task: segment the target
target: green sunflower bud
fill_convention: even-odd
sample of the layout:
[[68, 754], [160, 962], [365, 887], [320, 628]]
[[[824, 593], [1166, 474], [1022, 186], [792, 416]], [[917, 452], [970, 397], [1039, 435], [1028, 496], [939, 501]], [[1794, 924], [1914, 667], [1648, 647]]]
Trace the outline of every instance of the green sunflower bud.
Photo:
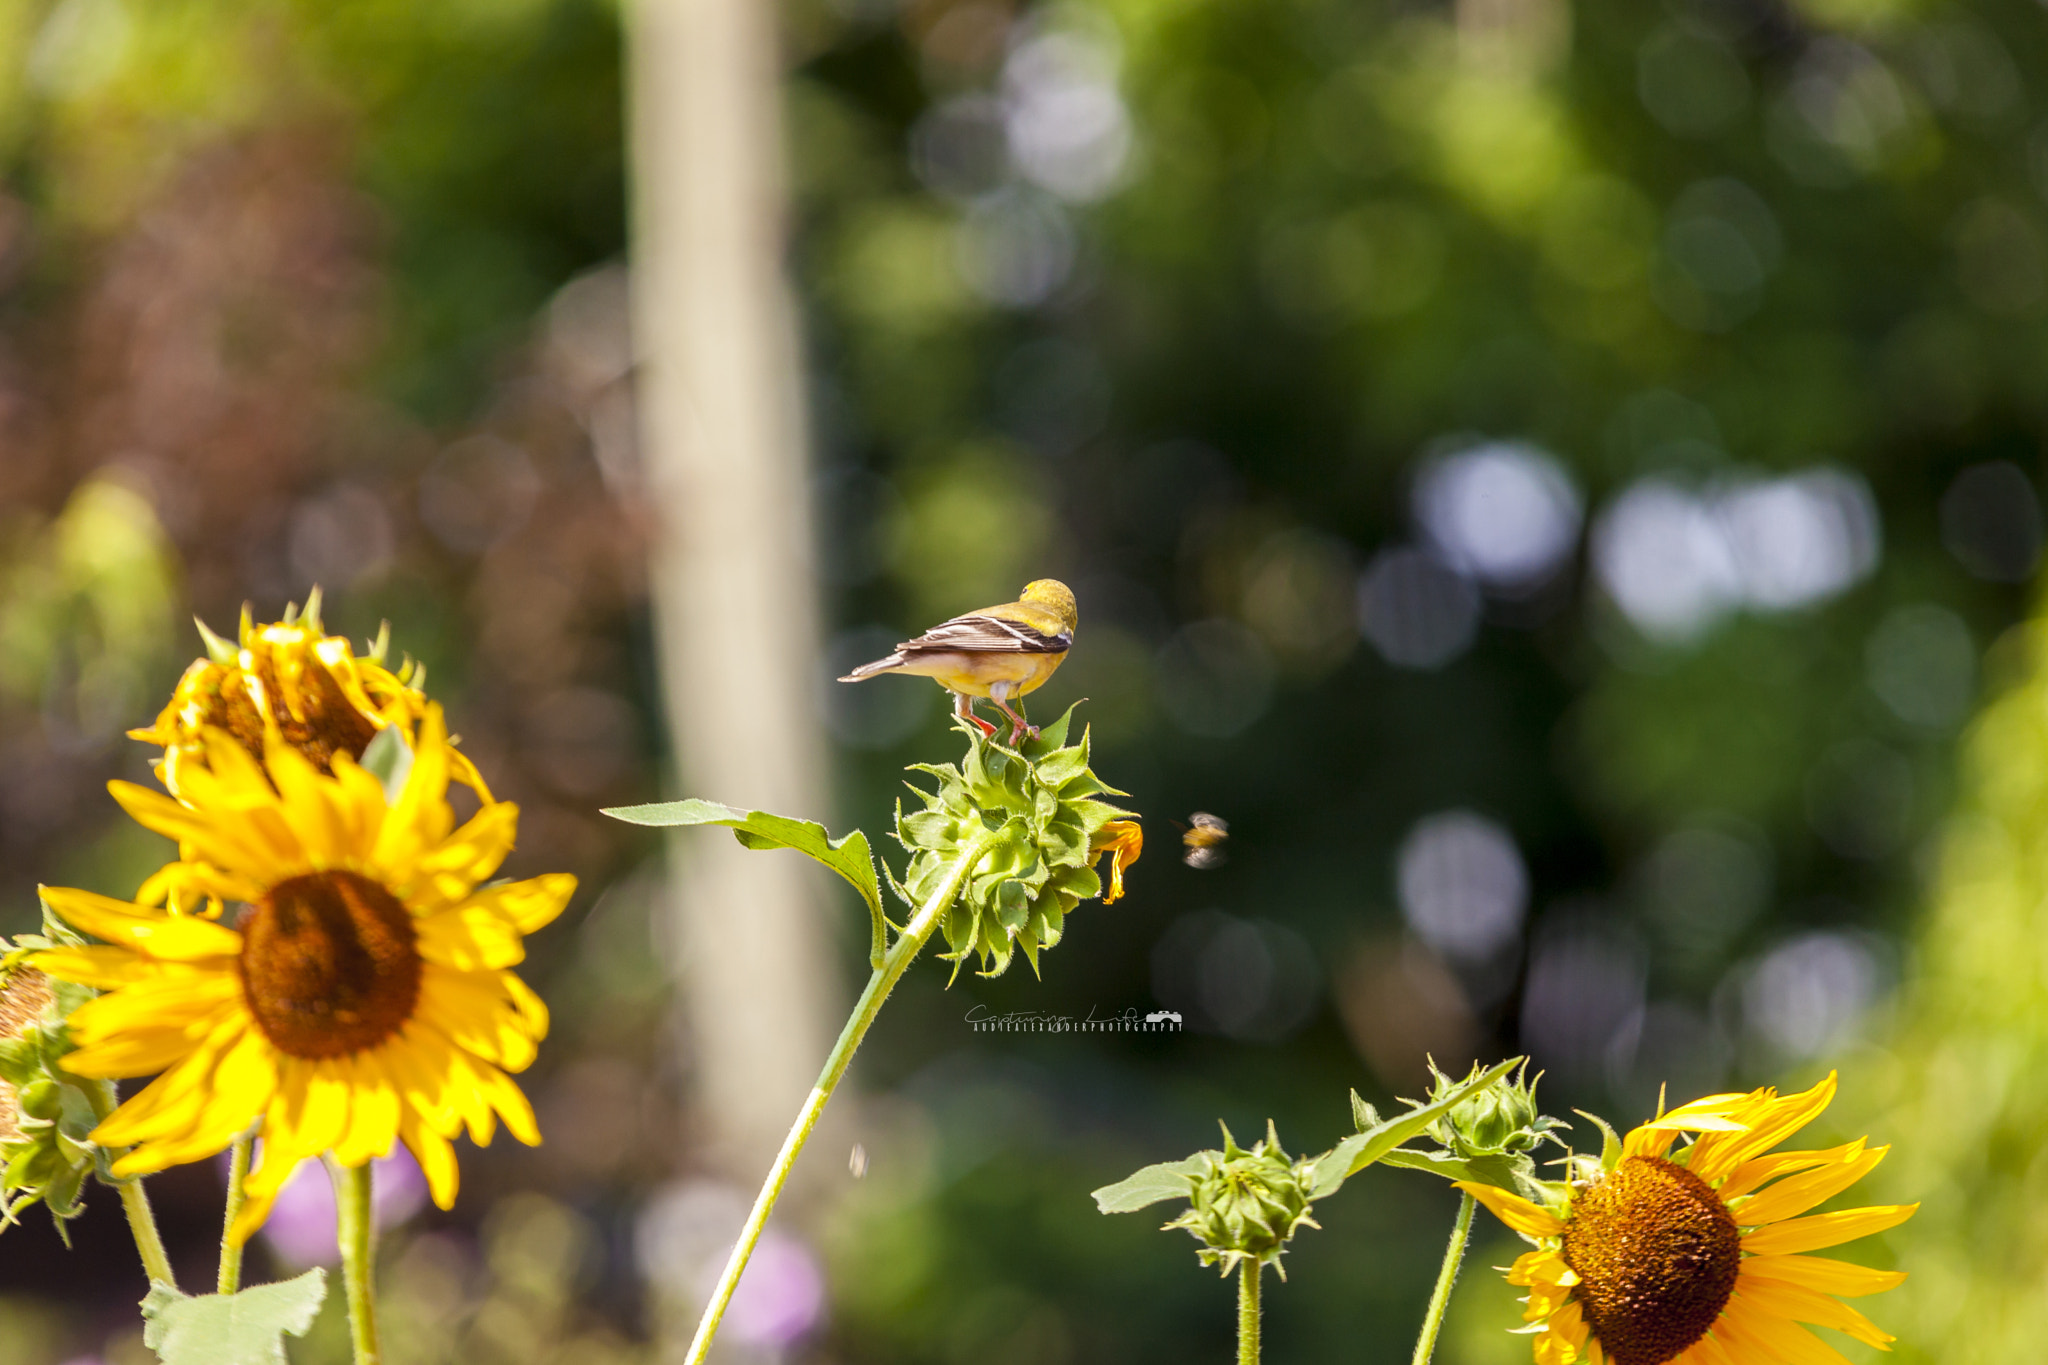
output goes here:
[[1290, 1238], [1301, 1227], [1319, 1227], [1311, 1215], [1311, 1194], [1315, 1178], [1315, 1162], [1293, 1160], [1284, 1152], [1270, 1119], [1267, 1136], [1248, 1150], [1239, 1148], [1227, 1127], [1221, 1125], [1226, 1145], [1221, 1152], [1205, 1151], [1190, 1159], [1190, 1207], [1163, 1227], [1187, 1229], [1202, 1245], [1196, 1254], [1203, 1265], [1217, 1265], [1226, 1276], [1246, 1259], [1273, 1266], [1285, 1278], [1281, 1257]]
[[[1429, 1126], [1429, 1133], [1450, 1153], [1461, 1159], [1528, 1153], [1565, 1124], [1541, 1114], [1535, 1100], [1536, 1080], [1528, 1079], [1526, 1060], [1514, 1075], [1499, 1078], [1491, 1084], [1472, 1091]], [[1437, 1071], [1431, 1062], [1432, 1100], [1443, 1096], [1462, 1084]]]
[[51, 946], [48, 940], [23, 938], [10, 947], [0, 939], [0, 944], [0, 1065], [0, 1228], [14, 1221], [19, 1210], [42, 1201], [61, 1222], [82, 1213], [81, 1193], [85, 1179], [95, 1169], [96, 1149], [86, 1136], [96, 1121], [82, 1081], [61, 1069], [58, 1060], [71, 1049], [63, 1017], [92, 993], [55, 983], [26, 963], [29, 950]]
[[913, 856], [897, 894], [912, 907], [920, 905], [955, 872], [963, 858], [972, 859], [965, 883], [941, 925], [949, 951], [941, 955], [957, 964], [978, 955], [984, 976], [1000, 976], [1020, 949], [1037, 972], [1039, 952], [1060, 942], [1066, 916], [1080, 901], [1101, 896], [1104, 887], [1092, 864], [1108, 850], [1096, 846], [1099, 831], [1131, 814], [1096, 798], [1124, 794], [1102, 782], [1090, 769], [1090, 735], [1067, 745], [1072, 708], [1064, 716], [1018, 748], [1005, 747], [963, 723], [970, 745], [959, 765], [913, 765], [937, 782], [933, 791], [911, 786], [923, 806], [907, 813], [898, 801], [895, 837]]

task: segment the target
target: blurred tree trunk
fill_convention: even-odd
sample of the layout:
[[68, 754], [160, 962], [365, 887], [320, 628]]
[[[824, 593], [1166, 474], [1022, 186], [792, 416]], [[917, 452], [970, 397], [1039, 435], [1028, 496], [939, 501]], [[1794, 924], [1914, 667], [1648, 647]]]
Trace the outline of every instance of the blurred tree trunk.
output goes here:
[[[666, 705], [683, 792], [740, 806], [820, 819], [828, 813], [821, 730], [813, 697], [820, 676], [800, 373], [790, 292], [783, 274], [784, 209], [776, 7], [756, 0], [642, 0], [629, 8], [633, 194], [633, 293], [644, 466], [658, 528], [651, 571]], [[680, 979], [688, 1064], [715, 1165], [749, 1187], [762, 1176], [831, 1044], [839, 1001], [817, 872], [801, 857], [744, 851], [723, 831], [688, 831], [672, 844], [673, 902], [683, 951]]]

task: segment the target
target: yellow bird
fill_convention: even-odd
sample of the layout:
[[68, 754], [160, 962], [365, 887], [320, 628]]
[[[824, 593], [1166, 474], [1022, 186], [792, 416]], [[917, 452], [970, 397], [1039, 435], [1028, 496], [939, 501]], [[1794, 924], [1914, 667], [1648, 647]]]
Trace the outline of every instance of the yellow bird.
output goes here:
[[947, 621], [900, 645], [888, 656], [862, 666], [838, 680], [855, 683], [886, 672], [931, 677], [954, 694], [956, 714], [971, 721], [992, 737], [998, 729], [973, 712], [972, 698], [990, 698], [1012, 724], [1012, 742], [1025, 732], [1035, 738], [1039, 727], [1029, 725], [1007, 703], [1040, 687], [1063, 662], [1072, 643], [1078, 620], [1076, 598], [1066, 585], [1056, 580], [1042, 579], [1027, 584], [1016, 602], [987, 607]]

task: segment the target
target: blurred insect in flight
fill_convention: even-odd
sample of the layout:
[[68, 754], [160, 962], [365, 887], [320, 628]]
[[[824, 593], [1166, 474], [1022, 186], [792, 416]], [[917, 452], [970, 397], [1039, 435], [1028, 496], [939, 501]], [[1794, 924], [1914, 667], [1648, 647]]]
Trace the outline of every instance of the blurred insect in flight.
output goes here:
[[1207, 869], [1219, 866], [1227, 859], [1223, 846], [1228, 838], [1228, 823], [1221, 818], [1205, 812], [1195, 812], [1189, 817], [1190, 823], [1183, 827], [1184, 861], [1190, 868]]

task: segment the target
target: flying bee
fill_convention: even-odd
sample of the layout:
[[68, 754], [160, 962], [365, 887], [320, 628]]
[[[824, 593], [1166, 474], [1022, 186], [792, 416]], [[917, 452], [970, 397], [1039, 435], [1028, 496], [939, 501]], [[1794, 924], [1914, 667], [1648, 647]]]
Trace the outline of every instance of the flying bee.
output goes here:
[[1205, 812], [1196, 812], [1189, 816], [1189, 825], [1183, 826], [1184, 861], [1189, 867], [1197, 869], [1210, 869], [1221, 865], [1227, 859], [1223, 846], [1228, 838], [1228, 823], [1221, 818]]

